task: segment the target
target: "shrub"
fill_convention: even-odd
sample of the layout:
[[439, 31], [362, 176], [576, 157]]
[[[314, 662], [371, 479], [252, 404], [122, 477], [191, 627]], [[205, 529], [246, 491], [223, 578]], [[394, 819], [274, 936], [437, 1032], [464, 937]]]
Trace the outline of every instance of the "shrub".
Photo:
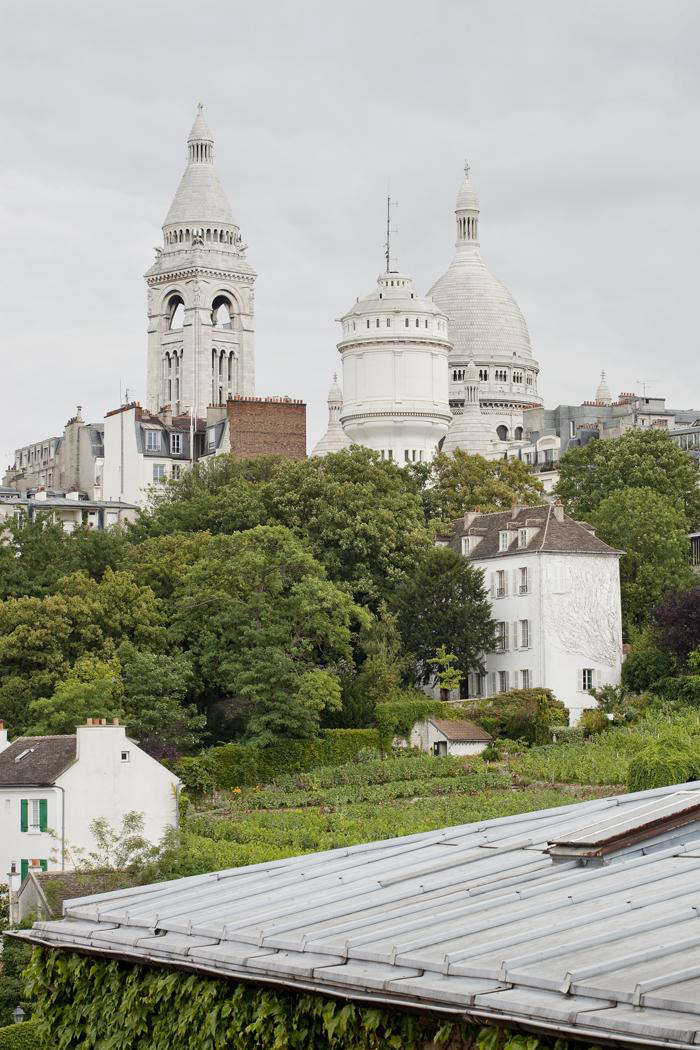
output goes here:
[[196, 757], [186, 757], [179, 759], [174, 768], [175, 773], [181, 780], [189, 796], [195, 800], [199, 800], [213, 793], [215, 783], [211, 769], [205, 757], [198, 756]]
[[471, 701], [461, 707], [461, 713], [476, 722], [495, 737], [521, 738], [529, 743], [540, 744], [551, 741], [552, 725], [568, 725], [568, 712], [564, 704], [555, 698], [550, 690], [542, 689], [513, 690], [488, 699]]
[[697, 745], [688, 744], [672, 737], [651, 742], [630, 761], [627, 778], [627, 786], [630, 791], [637, 791], [687, 782], [696, 778], [700, 769], [700, 750]]
[[659, 697], [665, 700], [674, 701], [685, 707], [700, 707], [700, 674], [675, 677], [665, 677], [654, 683], [651, 690]]
[[582, 714], [580, 720], [580, 724], [586, 735], [593, 736], [609, 729], [611, 725], [610, 721], [604, 711], [595, 708], [585, 710]]
[[209, 749], [202, 757], [212, 775], [214, 785], [220, 789], [229, 789], [239, 786], [270, 782], [284, 775], [321, 767], [341, 765], [354, 760], [358, 752], [376, 749], [378, 741], [377, 730], [366, 729], [326, 729], [317, 737], [306, 740], [279, 740], [265, 747], [258, 747], [252, 744], [229, 743]]
[[499, 760], [501, 755], [501, 749], [496, 741], [491, 741], [481, 753], [481, 758], [487, 762], [494, 762]]
[[623, 662], [622, 671], [622, 684], [633, 693], [641, 693], [649, 689], [653, 682], [672, 674], [675, 666], [675, 660], [670, 653], [662, 651], [656, 644], [650, 632], [646, 630], [633, 633], [630, 651]]
[[30, 1020], [0, 1028], [0, 1050], [35, 1050], [46, 1045], [43, 1039], [39, 1035], [38, 1027], [39, 1022], [35, 1020]]

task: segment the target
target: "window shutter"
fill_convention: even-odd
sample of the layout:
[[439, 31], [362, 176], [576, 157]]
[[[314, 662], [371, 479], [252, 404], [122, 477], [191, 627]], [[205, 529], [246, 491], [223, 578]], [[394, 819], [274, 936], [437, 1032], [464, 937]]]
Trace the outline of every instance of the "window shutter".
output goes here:
[[[514, 620], [513, 625], [513, 647], [516, 651], [519, 647], [518, 626], [518, 622]], [[520, 640], [520, 645], [522, 645], [522, 637]]]
[[519, 592], [519, 571], [517, 568], [513, 570], [512, 577], [512, 593], [516, 596]]
[[496, 590], [496, 574], [492, 571], [490, 576], [491, 582], [491, 596], [495, 598]]
[[48, 868], [48, 863], [47, 859], [41, 859], [40, 861], [40, 865], [42, 872], [46, 872]]
[[509, 672], [507, 671], [506, 670], [504, 674], [505, 678], [505, 690], [506, 692], [509, 688]]
[[508, 622], [504, 622], [504, 651], [509, 651], [509, 626]]
[[21, 799], [21, 832], [28, 832], [28, 799]]
[[22, 859], [20, 863], [20, 867], [21, 881], [23, 882], [26, 878], [28, 873], [29, 863], [28, 859]]
[[39, 809], [40, 831], [45, 833], [48, 829], [48, 804], [47, 799], [39, 799]]

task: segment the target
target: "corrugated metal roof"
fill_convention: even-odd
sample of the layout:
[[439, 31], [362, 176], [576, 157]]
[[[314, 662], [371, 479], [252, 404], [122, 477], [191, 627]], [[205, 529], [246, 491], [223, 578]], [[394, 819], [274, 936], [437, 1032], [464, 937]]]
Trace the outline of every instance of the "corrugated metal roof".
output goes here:
[[575, 859], [556, 861], [547, 853], [548, 844], [591, 835], [592, 828], [634, 821], [657, 799], [659, 810], [686, 805], [689, 794], [699, 797], [700, 784], [687, 784], [682, 799], [670, 799], [680, 788], [661, 789], [466, 825], [68, 901], [61, 921], [41, 922], [19, 935], [40, 943], [237, 978], [303, 988], [364, 1001], [380, 1001], [571, 1034], [585, 1039], [672, 1046], [700, 1043], [700, 823], [654, 832], [654, 837], [608, 856], [595, 867]]

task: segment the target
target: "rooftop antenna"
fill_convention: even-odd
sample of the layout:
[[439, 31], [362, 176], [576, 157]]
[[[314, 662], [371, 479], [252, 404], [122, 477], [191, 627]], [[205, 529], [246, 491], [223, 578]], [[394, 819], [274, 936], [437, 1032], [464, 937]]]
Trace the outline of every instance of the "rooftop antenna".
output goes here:
[[645, 399], [647, 396], [647, 386], [658, 382], [658, 380], [646, 378], [646, 379], [639, 379], [635, 379], [636, 383], [640, 384], [642, 388], [642, 395]]
[[385, 256], [386, 273], [392, 272], [391, 267], [391, 234], [397, 232], [397, 228], [392, 228], [391, 223], [391, 209], [398, 206], [398, 202], [393, 201], [388, 193], [387, 198], [386, 227]]

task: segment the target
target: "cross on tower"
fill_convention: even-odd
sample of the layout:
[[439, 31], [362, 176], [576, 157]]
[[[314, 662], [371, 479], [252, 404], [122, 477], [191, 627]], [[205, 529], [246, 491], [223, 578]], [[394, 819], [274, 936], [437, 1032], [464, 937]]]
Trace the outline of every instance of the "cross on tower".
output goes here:
[[468, 178], [470, 174], [470, 166], [469, 162], [465, 159], [464, 166], [464, 172], [466, 177]]

